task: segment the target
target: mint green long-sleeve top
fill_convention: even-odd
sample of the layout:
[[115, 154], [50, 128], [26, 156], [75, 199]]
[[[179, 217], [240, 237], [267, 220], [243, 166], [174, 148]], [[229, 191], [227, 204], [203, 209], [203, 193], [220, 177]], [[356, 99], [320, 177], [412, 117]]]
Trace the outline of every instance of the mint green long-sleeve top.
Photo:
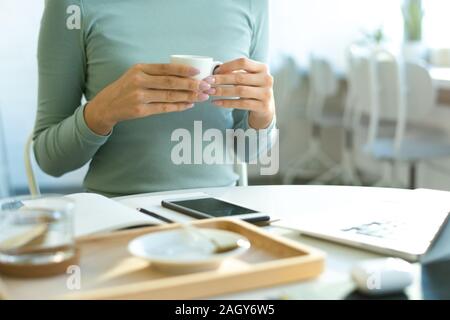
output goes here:
[[171, 151], [176, 142], [170, 140], [173, 130], [184, 128], [192, 132], [194, 121], [202, 121], [203, 129], [216, 128], [222, 131], [232, 128], [248, 129], [248, 115], [246, 111], [217, 108], [209, 101], [197, 104], [190, 110], [178, 113], [163, 114], [119, 123], [108, 136], [98, 135], [91, 131], [84, 120], [82, 99], [91, 100], [105, 87], [120, 77], [128, 68], [137, 63], [167, 63], [171, 54], [186, 54], [210, 56], [219, 61], [228, 61], [241, 57], [246, 57], [263, 62], [267, 60], [268, 42], [268, 0], [47, 0], [41, 24], [38, 49], [39, 85], [37, 118], [34, 133], [34, 153], [39, 166], [47, 173], [53, 176], [59, 176], [81, 167], [90, 161], [89, 169], [83, 183], [87, 190], [112, 196], [165, 190], [233, 185], [237, 178], [231, 165], [219, 165], [191, 164], [175, 165], [171, 160]]

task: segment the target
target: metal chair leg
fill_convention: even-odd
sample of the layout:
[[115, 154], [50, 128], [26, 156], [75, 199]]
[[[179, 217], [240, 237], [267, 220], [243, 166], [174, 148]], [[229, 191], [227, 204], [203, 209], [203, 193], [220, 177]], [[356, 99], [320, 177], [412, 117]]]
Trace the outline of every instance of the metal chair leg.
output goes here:
[[412, 162], [409, 166], [409, 188], [413, 190], [416, 189], [417, 185], [417, 164], [416, 162]]

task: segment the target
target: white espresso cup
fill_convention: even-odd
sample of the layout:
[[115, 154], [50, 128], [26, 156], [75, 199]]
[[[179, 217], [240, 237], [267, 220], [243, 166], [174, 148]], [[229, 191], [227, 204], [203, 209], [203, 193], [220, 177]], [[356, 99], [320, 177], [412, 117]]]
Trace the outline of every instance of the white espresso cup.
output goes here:
[[215, 62], [213, 58], [205, 56], [187, 55], [171, 55], [170, 59], [171, 63], [176, 64], [188, 65], [199, 70], [200, 72], [199, 74], [193, 77], [193, 78], [198, 80], [202, 80], [212, 75], [214, 71], [218, 66], [222, 64], [222, 62], [216, 61]]

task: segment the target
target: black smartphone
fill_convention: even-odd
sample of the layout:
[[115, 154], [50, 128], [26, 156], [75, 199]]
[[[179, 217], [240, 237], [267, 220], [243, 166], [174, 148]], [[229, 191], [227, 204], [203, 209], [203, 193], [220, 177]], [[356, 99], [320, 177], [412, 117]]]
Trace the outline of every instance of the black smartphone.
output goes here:
[[198, 219], [202, 219], [218, 217], [229, 217], [238, 218], [248, 222], [255, 223], [266, 222], [270, 221], [270, 216], [266, 214], [247, 208], [221, 200], [211, 197], [196, 197], [194, 198], [189, 198], [169, 200], [163, 200], [161, 204], [164, 207], [187, 215]]

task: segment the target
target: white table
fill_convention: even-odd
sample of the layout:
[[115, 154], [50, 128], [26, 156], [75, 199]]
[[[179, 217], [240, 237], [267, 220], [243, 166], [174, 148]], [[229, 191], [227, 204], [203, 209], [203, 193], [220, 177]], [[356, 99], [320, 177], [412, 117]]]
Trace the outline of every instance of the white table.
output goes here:
[[[119, 201], [127, 199], [167, 194], [168, 195], [198, 191], [207, 193], [235, 203], [262, 211], [273, 213], [278, 217], [291, 219], [295, 217], [299, 221], [317, 213], [327, 212], [331, 214], [338, 214], [351, 207], [369, 205], [375, 201], [388, 201], [402, 197], [408, 197], [412, 191], [408, 190], [356, 187], [310, 186], [253, 186], [249, 187], [210, 188], [204, 189], [186, 190], [116, 198]], [[314, 239], [302, 236], [296, 231], [275, 227], [265, 227], [269, 232], [273, 232], [320, 249], [327, 253], [326, 266], [325, 272], [317, 279], [310, 281], [277, 287], [234, 294], [213, 298], [234, 299], [261, 299], [285, 297], [295, 299], [343, 299], [353, 291], [354, 287], [349, 275], [352, 266], [358, 261], [379, 257], [379, 255], [329, 242]], [[407, 294], [410, 299], [422, 299], [420, 275], [420, 264], [414, 264], [415, 280], [413, 285], [407, 290]]]
[[429, 71], [431, 77], [436, 85], [437, 88], [440, 89], [449, 90], [450, 88], [450, 68], [444, 67], [446, 68], [434, 67], [430, 67]]

